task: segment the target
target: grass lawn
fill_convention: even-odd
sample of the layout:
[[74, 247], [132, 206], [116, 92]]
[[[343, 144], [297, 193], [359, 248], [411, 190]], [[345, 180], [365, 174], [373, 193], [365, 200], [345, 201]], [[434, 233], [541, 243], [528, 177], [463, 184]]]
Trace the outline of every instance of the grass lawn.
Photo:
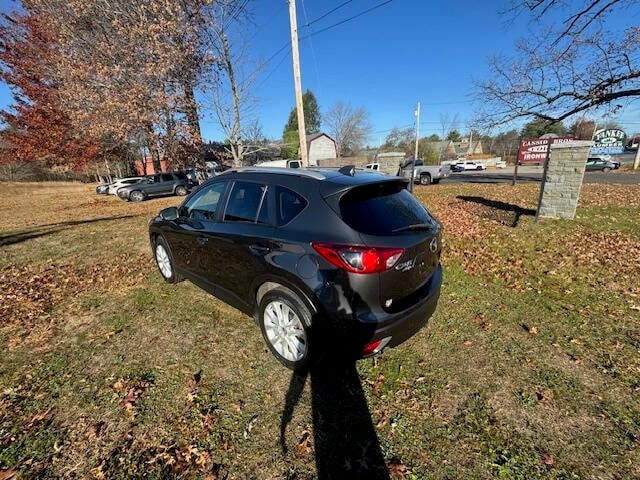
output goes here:
[[116, 478], [296, 479], [327, 478], [341, 471], [345, 478], [500, 478], [507, 479], [640, 478], [640, 185], [584, 185], [576, 221], [534, 221], [530, 211], [537, 197], [537, 185], [437, 185], [417, 188], [417, 195], [443, 223], [445, 281], [439, 306], [430, 324], [405, 344], [376, 358], [304, 377], [293, 376], [273, 359], [252, 320], [187, 283], [165, 285], [152, 260], [146, 234], [147, 220], [161, 208], [179, 203], [177, 197], [132, 204], [95, 194], [92, 186], [73, 184], [4, 184], [0, 184], [0, 478]]

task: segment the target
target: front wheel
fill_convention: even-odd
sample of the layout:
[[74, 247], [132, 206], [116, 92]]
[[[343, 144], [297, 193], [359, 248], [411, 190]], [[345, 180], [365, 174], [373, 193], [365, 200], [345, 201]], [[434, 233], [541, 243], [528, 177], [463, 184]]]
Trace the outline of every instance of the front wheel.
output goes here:
[[604, 173], [607, 173], [611, 171], [612, 170], [608, 167], [604, 167], [603, 170]]
[[482, 170], [482, 167], [481, 166], [477, 166], [476, 170]]
[[266, 293], [259, 303], [258, 321], [264, 338], [270, 350], [277, 360], [289, 369], [296, 370], [303, 370], [309, 366], [311, 355], [310, 330], [311, 322], [311, 313], [301, 300], [292, 292], [281, 288], [276, 288]]
[[187, 190], [184, 186], [177, 186], [175, 190], [175, 194], [179, 196], [183, 196], [187, 195], [188, 191]]
[[423, 185], [429, 185], [431, 182], [431, 176], [428, 174], [424, 174], [420, 176], [420, 184]]
[[175, 271], [173, 259], [170, 249], [166, 241], [162, 236], [158, 236], [155, 242], [154, 249], [154, 254], [158, 268], [164, 280], [168, 283], [178, 283], [182, 279]]

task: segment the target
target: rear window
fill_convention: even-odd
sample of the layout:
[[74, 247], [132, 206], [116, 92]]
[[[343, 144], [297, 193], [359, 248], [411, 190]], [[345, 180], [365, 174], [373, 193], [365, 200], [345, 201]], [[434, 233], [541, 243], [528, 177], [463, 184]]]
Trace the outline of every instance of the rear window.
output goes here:
[[349, 191], [341, 198], [339, 206], [342, 219], [351, 227], [357, 231], [366, 234], [384, 236], [394, 234], [395, 230], [415, 224], [433, 224], [434, 220], [425, 207], [409, 192], [400, 183], [392, 182], [357, 187]]
[[276, 189], [277, 217], [277, 223], [279, 227], [288, 223], [301, 213], [307, 205], [307, 201], [301, 196], [295, 192], [286, 188], [278, 186]]

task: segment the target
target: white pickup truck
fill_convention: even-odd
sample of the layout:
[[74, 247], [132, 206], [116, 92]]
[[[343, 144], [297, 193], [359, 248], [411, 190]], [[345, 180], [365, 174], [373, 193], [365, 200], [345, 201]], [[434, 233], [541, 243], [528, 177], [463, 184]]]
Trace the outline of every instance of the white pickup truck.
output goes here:
[[[449, 165], [424, 165], [422, 159], [418, 159], [415, 161], [414, 174], [414, 182], [420, 183], [422, 185], [437, 184], [442, 179], [450, 176], [451, 171]], [[413, 159], [407, 159], [400, 163], [397, 176], [402, 176], [410, 179]]]
[[485, 170], [487, 167], [485, 163], [477, 161], [460, 161], [451, 166], [454, 171], [459, 172], [471, 170]]

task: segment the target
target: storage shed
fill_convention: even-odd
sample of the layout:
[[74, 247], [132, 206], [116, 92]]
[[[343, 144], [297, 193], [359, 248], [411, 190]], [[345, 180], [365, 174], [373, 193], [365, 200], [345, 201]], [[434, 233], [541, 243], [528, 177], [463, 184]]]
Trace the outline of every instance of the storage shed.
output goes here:
[[318, 133], [307, 136], [308, 160], [310, 166], [317, 166], [319, 160], [333, 159], [337, 158], [337, 146], [335, 141], [325, 133]]

